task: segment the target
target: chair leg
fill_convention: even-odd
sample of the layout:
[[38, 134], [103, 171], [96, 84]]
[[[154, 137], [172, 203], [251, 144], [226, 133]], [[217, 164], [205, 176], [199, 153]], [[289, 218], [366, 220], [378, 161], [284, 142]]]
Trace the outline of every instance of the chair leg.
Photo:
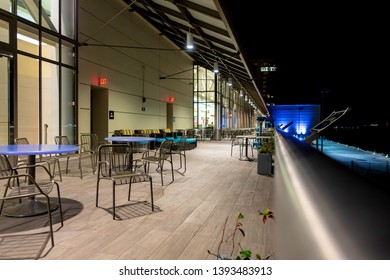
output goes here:
[[132, 178], [130, 178], [129, 186], [128, 195], [128, 201], [130, 201], [131, 190], [132, 184]]
[[80, 174], [80, 178], [83, 179], [82, 168], [82, 161], [80, 156], [79, 158], [79, 164]]
[[172, 179], [171, 184], [174, 180], [174, 172], [173, 161], [172, 154], [170, 154], [170, 159], [171, 169]]
[[60, 192], [59, 186], [56, 182], [55, 184], [56, 184], [58, 199], [59, 208], [60, 214], [61, 226], [63, 226], [63, 219], [62, 204]]
[[45, 195], [47, 202], [47, 207], [49, 223], [50, 230], [51, 242], [53, 248], [54, 246], [54, 236], [52, 222], [52, 214], [51, 210], [50, 199], [48, 195]]
[[98, 203], [99, 191], [99, 185], [100, 179], [97, 180], [96, 196], [96, 207], [98, 207]]
[[54, 178], [55, 176], [56, 168], [56, 164], [57, 166], [59, 171], [58, 171], [60, 179], [60, 182], [62, 182], [62, 175], [60, 165], [59, 160], [58, 158], [54, 160], [53, 176]]
[[149, 176], [150, 185], [151, 197], [151, 202], [152, 212], [154, 212], [154, 204], [153, 191], [153, 187], [152, 178], [153, 177]]
[[115, 198], [116, 200], [115, 195], [115, 191], [116, 185], [114, 180], [113, 182], [113, 220], [115, 220], [115, 213], [116, 215], [115, 210]]
[[184, 164], [184, 168], [183, 175], [186, 171], [186, 155], [184, 151], [183, 158]]
[[92, 166], [93, 174], [95, 174], [94, 161], [93, 157], [94, 157], [92, 153], [91, 156], [91, 162]]
[[69, 157], [67, 157], [66, 168], [66, 175], [69, 171], [69, 167], [68, 169], [69, 163]]
[[164, 159], [161, 164], [162, 165], [158, 165], [160, 166], [160, 171], [161, 181], [162, 187], [164, 185], [163, 182], [163, 171]]

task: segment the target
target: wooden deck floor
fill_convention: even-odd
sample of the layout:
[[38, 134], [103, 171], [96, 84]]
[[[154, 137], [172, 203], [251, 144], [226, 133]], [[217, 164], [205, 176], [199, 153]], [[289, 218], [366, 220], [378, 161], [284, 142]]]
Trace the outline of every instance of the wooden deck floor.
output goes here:
[[[187, 152], [187, 171], [184, 176], [175, 172], [175, 182], [167, 186], [161, 186], [160, 176], [152, 168], [156, 212], [151, 212], [148, 184], [139, 183], [133, 185], [132, 200], [127, 202], [127, 186], [118, 186], [117, 197], [117, 210], [120, 220], [112, 220], [112, 190], [110, 185], [102, 185], [100, 197], [100, 208], [95, 207], [96, 187], [96, 178], [85, 159], [84, 178], [80, 179], [76, 161], [72, 161], [71, 172], [67, 175], [63, 170], [63, 179], [60, 183], [64, 216], [64, 226], [60, 227], [58, 215], [54, 217], [55, 224], [54, 247], [48, 241], [47, 215], [25, 218], [15, 218], [0, 216], [0, 259], [43, 259], [78, 260], [101, 259], [107, 260], [128, 259], [174, 260], [178, 259], [192, 260], [215, 259], [208, 251], [217, 253], [226, 218], [226, 236], [233, 232], [237, 212], [244, 214], [243, 227], [246, 234], [245, 238], [240, 238], [242, 247], [251, 249], [253, 253], [259, 253], [264, 256], [273, 252], [272, 236], [274, 221], [263, 225], [257, 211], [273, 206], [273, 178], [256, 174], [257, 162], [239, 161], [237, 149], [230, 157], [230, 141], [199, 141], [197, 148]], [[224, 255], [230, 254], [231, 244], [223, 242], [220, 253]], [[164, 182], [170, 179], [166, 174]]]

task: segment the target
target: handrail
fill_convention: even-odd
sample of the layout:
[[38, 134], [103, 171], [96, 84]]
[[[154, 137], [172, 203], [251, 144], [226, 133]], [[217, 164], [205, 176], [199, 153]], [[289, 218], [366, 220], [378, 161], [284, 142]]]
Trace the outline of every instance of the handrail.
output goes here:
[[390, 201], [389, 190], [372, 184], [355, 174], [346, 167], [305, 143], [279, 130], [275, 135], [276, 144], [275, 167], [275, 179], [276, 259], [351, 259], [390, 259], [390, 220], [387, 216], [390, 212]]

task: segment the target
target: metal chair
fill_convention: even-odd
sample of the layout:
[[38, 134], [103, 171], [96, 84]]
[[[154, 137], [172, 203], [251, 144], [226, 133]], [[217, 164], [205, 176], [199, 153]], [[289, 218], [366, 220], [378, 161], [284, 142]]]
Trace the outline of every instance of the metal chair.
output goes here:
[[[43, 174], [48, 175], [47, 179], [40, 179], [38, 183], [30, 174], [17, 174], [17, 169], [24, 169], [24, 167], [12, 167], [6, 155], [0, 155], [0, 181], [6, 181], [0, 185], [4, 189], [0, 198], [1, 203], [0, 208], [0, 214], [2, 214], [5, 201], [14, 200], [19, 201], [20, 204], [23, 199], [33, 199], [38, 196], [44, 197], [46, 201], [50, 232], [51, 243], [54, 248], [54, 238], [52, 216], [52, 212], [53, 212], [49, 195], [54, 188], [56, 188], [58, 197], [59, 211], [61, 223], [61, 228], [63, 225], [63, 217], [60, 192], [58, 183], [54, 179], [54, 178], [49, 171], [44, 165], [30, 165], [29, 168], [43, 168]], [[26, 183], [21, 183], [20, 177], [26, 179]]]
[[[95, 173], [94, 162], [93, 154], [88, 150], [81, 144], [79, 145], [79, 151], [74, 153], [68, 153], [59, 155], [59, 157], [63, 157], [66, 158], [66, 173], [70, 172], [69, 171], [69, 159], [73, 157], [79, 158], [78, 159], [78, 167], [80, 171], [80, 178], [83, 179], [82, 164], [82, 159], [88, 156], [91, 160], [91, 162], [93, 174]], [[71, 145], [71, 144], [68, 137], [66, 136], [55, 136], [54, 140], [56, 144]]]
[[94, 160], [93, 167], [94, 172], [96, 169], [97, 162], [98, 158], [98, 148], [100, 145], [107, 144], [107, 142], [99, 142], [99, 139], [97, 134], [86, 133], [82, 133], [80, 136], [82, 151], [82, 152], [87, 154], [90, 153], [92, 154]]
[[235, 146], [238, 146], [239, 150], [240, 158], [241, 158], [243, 150], [244, 140], [242, 138], [238, 138], [234, 137], [233, 139], [232, 137], [231, 144], [231, 156], [233, 156], [233, 150]]
[[157, 166], [156, 170], [159, 174], [160, 172], [161, 180], [161, 184], [164, 185], [163, 178], [164, 163], [167, 161], [170, 163], [171, 167], [171, 175], [172, 179], [170, 183], [168, 185], [172, 183], [174, 180], [174, 172], [172, 156], [172, 149], [173, 141], [171, 140], [164, 140], [161, 144], [159, 148], [156, 150], [151, 151], [147, 151], [143, 154], [141, 159], [144, 164], [144, 167], [145, 173], [148, 173], [149, 171], [150, 164], [156, 164]]
[[154, 211], [153, 188], [152, 177], [148, 174], [136, 169], [132, 157], [132, 149], [130, 145], [126, 144], [108, 144], [99, 146], [98, 151], [97, 187], [96, 192], [96, 208], [99, 204], [99, 189], [101, 180], [107, 180], [112, 182], [113, 202], [113, 218], [115, 221], [116, 215], [115, 211], [116, 207], [116, 186], [125, 184], [129, 186], [128, 195], [128, 202], [130, 198], [132, 183], [146, 182], [150, 182], [150, 190], [152, 211]]
[[[47, 167], [50, 173], [54, 178], [55, 176], [56, 167], [57, 165], [59, 171], [58, 171], [60, 179], [60, 181], [62, 181], [62, 177], [59, 160], [56, 156], [49, 155], [47, 156], [39, 156], [38, 161], [36, 161], [36, 165], [47, 165]], [[17, 161], [16, 165], [17, 167], [28, 166], [29, 164], [28, 155], [18, 155], [17, 157]], [[26, 144], [26, 145], [30, 144], [27, 138], [25, 137], [21, 137], [19, 138], [15, 138], [15, 144]], [[52, 164], [53, 166], [53, 172], [51, 169]], [[26, 172], [27, 174], [27, 170], [26, 168]]]
[[[178, 143], [174, 143], [172, 146], [172, 154], [175, 155], [179, 155], [180, 163], [180, 167], [174, 170], [176, 171], [183, 176], [186, 171], [186, 141], [187, 137], [185, 136], [181, 136], [180, 140]], [[184, 168], [183, 170], [181, 169]]]

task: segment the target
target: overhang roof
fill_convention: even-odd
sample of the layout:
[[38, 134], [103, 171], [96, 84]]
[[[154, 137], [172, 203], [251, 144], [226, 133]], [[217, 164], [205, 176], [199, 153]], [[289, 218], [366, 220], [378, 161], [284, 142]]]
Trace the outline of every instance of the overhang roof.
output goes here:
[[237, 42], [229, 25], [228, 20], [223, 11], [222, 1], [217, 0], [122, 0], [128, 5], [130, 11], [135, 11], [181, 49], [186, 50], [187, 33], [190, 31], [193, 35], [195, 48], [191, 51], [187, 51], [188, 55], [192, 57], [195, 63], [209, 69], [213, 69], [214, 62], [218, 61], [220, 73], [225, 77], [232, 77], [234, 87], [238, 89], [242, 89], [247, 92], [262, 114], [269, 115], [269, 112], [263, 98], [250, 70], [249, 63], [238, 46]]

